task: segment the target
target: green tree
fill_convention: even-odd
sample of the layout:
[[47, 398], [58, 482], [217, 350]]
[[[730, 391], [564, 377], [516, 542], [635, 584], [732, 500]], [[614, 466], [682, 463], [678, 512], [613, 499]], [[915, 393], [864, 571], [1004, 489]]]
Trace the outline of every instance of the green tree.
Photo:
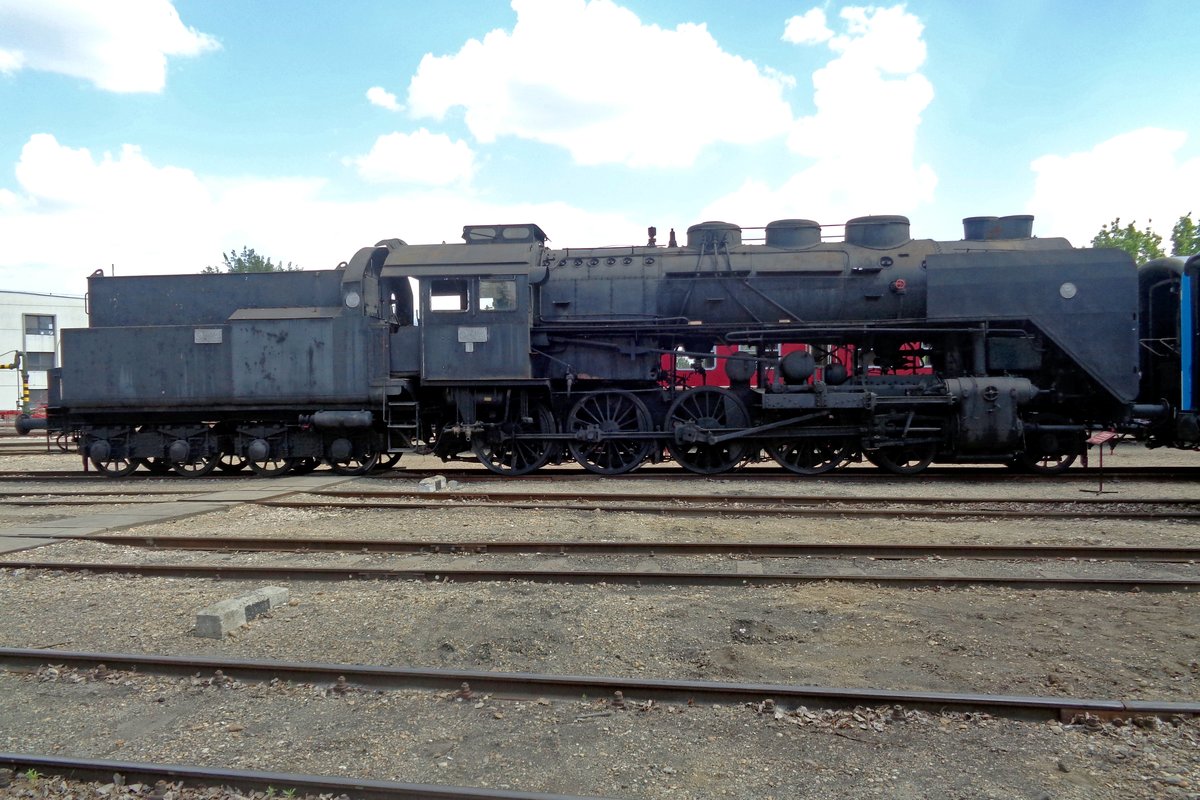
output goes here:
[[222, 254], [224, 267], [208, 266], [201, 272], [206, 274], [227, 273], [246, 273], [292, 271], [297, 271], [303, 268], [293, 265], [291, 261], [286, 264], [273, 262], [269, 257], [264, 257], [256, 252], [254, 248], [248, 248], [244, 246], [240, 253], [234, 250]]
[[1181, 216], [1173, 228], [1171, 233], [1172, 255], [1177, 256], [1188, 256], [1200, 253], [1200, 229], [1192, 219], [1192, 213], [1188, 212], [1185, 216]]
[[1132, 222], [1121, 228], [1119, 218], [1115, 218], [1112, 222], [1102, 226], [1101, 231], [1092, 239], [1092, 246], [1099, 248], [1117, 248], [1126, 251], [1139, 264], [1164, 256], [1162, 245], [1162, 236], [1156, 233], [1148, 225], [1142, 230], [1137, 230], [1136, 223]]

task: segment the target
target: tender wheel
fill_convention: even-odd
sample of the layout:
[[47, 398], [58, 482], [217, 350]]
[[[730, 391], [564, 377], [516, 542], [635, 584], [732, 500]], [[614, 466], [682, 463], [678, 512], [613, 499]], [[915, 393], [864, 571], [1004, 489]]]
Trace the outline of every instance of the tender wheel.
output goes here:
[[107, 477], [115, 478], [126, 477], [135, 471], [139, 461], [126, 458], [109, 456], [102, 459], [94, 456], [90, 458], [91, 462], [96, 469]]
[[352, 456], [346, 459], [335, 460], [331, 459], [328, 462], [333, 472], [341, 475], [356, 476], [365, 474], [373, 469], [378, 462], [379, 456], [376, 452], [369, 455]]
[[254, 473], [260, 477], [277, 477], [286, 474], [292, 470], [294, 460], [286, 458], [269, 458], [261, 460], [246, 459], [249, 467]]
[[684, 392], [677, 397], [667, 411], [665, 430], [673, 436], [667, 446], [673, 458], [690, 471], [702, 474], [712, 474], [727, 471], [739, 463], [747, 456], [748, 448], [745, 442], [732, 440], [709, 444], [706, 439], [710, 433], [726, 433], [747, 427], [749, 423], [749, 414], [743, 402], [734, 393], [719, 387], [699, 387]]
[[[539, 434], [551, 434], [555, 432], [555, 422], [552, 412], [539, 402], [530, 406], [531, 422], [517, 421], [508, 421], [472, 438], [471, 449], [482, 464], [492, 471], [504, 475], [515, 476], [533, 472], [548, 463], [558, 452], [558, 445], [554, 440], [539, 438]], [[518, 436], [527, 436], [530, 438], [515, 438]]]
[[249, 466], [247, 461], [244, 457], [234, 454], [226, 453], [221, 455], [217, 464], [217, 469], [224, 473], [236, 473], [244, 471]]
[[320, 459], [313, 457], [301, 457], [294, 460], [292, 464], [292, 473], [299, 475], [309, 474], [317, 469], [322, 463]]
[[786, 469], [801, 475], [816, 475], [831, 471], [845, 464], [853, 456], [854, 450], [851, 442], [843, 440], [826, 440], [815, 438], [803, 438], [794, 440], [778, 441], [768, 444], [767, 451], [778, 464]]
[[619, 390], [592, 393], [581, 398], [570, 410], [566, 423], [566, 432], [585, 437], [569, 442], [568, 449], [575, 460], [591, 472], [612, 475], [630, 472], [640, 466], [653, 450], [654, 442], [649, 439], [596, 438], [588, 439], [586, 434], [647, 433], [653, 431], [653, 419], [645, 403], [633, 393]]
[[937, 452], [937, 445], [932, 442], [922, 444], [900, 445], [879, 448], [865, 453], [868, 460], [877, 467], [897, 475], [913, 475], [924, 471], [932, 462]]
[[215, 455], [202, 455], [190, 460], [174, 462], [171, 466], [172, 470], [177, 474], [184, 477], [201, 477], [209, 474], [215, 470], [219, 462], [219, 457]]
[[376, 465], [373, 469], [375, 471], [385, 471], [394, 467], [401, 459], [403, 453], [390, 453], [388, 454], [381, 454]]
[[168, 474], [171, 470], [171, 464], [167, 459], [159, 457], [153, 457], [149, 458], [137, 459], [138, 465], [142, 467], [148, 472], [154, 475], [160, 476]]

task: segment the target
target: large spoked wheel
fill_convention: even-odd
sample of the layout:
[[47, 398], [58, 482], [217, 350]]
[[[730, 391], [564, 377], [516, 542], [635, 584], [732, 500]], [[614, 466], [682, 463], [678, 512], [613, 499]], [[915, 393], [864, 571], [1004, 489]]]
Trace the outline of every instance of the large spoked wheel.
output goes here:
[[788, 470], [801, 475], [817, 475], [834, 470], [848, 462], [854, 453], [853, 444], [847, 440], [807, 438], [793, 440], [775, 441], [767, 445], [767, 451], [778, 464]]
[[401, 459], [403, 453], [389, 453], [387, 454], [381, 454], [376, 464], [373, 469], [375, 471], [385, 471], [394, 467]]
[[177, 474], [183, 477], [201, 477], [209, 474], [215, 470], [219, 462], [219, 457], [215, 455], [199, 455], [184, 461], [177, 461], [172, 463], [171, 468]]
[[321, 465], [322, 461], [315, 457], [300, 457], [293, 460], [291, 470], [293, 474], [300, 475], [304, 475], [309, 474], [316, 470]]
[[217, 464], [217, 469], [224, 473], [238, 473], [244, 471], [248, 466], [247, 458], [231, 453], [226, 453], [221, 455]]
[[744, 428], [749, 425], [749, 414], [743, 402], [734, 393], [719, 387], [699, 387], [683, 392], [668, 408], [665, 428], [673, 437], [667, 446], [673, 458], [689, 471], [701, 474], [712, 474], [727, 471], [742, 461], [748, 450], [745, 442], [734, 440], [712, 443], [706, 442], [710, 433], [721, 433]]
[[[1047, 475], [1061, 474], [1074, 464], [1084, 447], [1082, 434], [1077, 432], [1041, 430], [1028, 434], [1025, 441], [1026, 447], [1024, 451], [1016, 455], [1008, 464], [1011, 468], [1027, 473]], [[1065, 417], [1049, 414], [1038, 414], [1028, 421], [1035, 424], [1064, 426], [1071, 424]]]
[[577, 462], [591, 472], [610, 475], [628, 473], [642, 464], [652, 451], [654, 443], [651, 439], [631, 439], [618, 437], [624, 433], [647, 433], [653, 431], [653, 419], [645, 403], [633, 393], [621, 390], [597, 392], [584, 396], [574, 404], [567, 417], [566, 432], [575, 434], [578, 438], [569, 443], [568, 449]]
[[1076, 453], [1062, 453], [1054, 454], [1021, 452], [1008, 465], [1021, 472], [1045, 475], [1055, 475], [1063, 473], [1073, 465], [1078, 457]]
[[158, 476], [167, 475], [171, 470], [171, 463], [167, 459], [159, 457], [144, 458], [137, 459], [138, 466], [140, 466], [151, 474]]
[[89, 459], [93, 466], [104, 475], [111, 478], [119, 478], [128, 476], [135, 471], [138, 465], [138, 460], [121, 457], [108, 456], [102, 459], [94, 456]]
[[871, 463], [887, 472], [899, 475], [915, 475], [929, 467], [937, 453], [937, 443], [924, 443], [920, 444], [899, 445], [884, 447], [864, 453]]
[[293, 464], [292, 459], [279, 457], [260, 460], [247, 459], [247, 463], [249, 467], [254, 473], [260, 477], [279, 477], [291, 471]]
[[558, 445], [554, 440], [541, 437], [555, 432], [555, 422], [552, 412], [538, 402], [530, 407], [531, 422], [517, 421], [506, 421], [472, 438], [471, 449], [482, 464], [492, 471], [502, 475], [515, 476], [531, 473], [548, 463], [558, 452]]
[[339, 475], [352, 476], [357, 476], [365, 474], [373, 469], [379, 461], [379, 453], [366, 454], [353, 456], [348, 458], [335, 460], [331, 458], [328, 462], [332, 471]]

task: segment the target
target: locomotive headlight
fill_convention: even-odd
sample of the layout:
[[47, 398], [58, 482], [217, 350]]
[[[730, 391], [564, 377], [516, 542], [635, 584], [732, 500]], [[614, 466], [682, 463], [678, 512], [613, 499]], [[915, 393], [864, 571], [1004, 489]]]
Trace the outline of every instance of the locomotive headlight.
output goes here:
[[1077, 288], [1075, 284], [1071, 282], [1065, 282], [1060, 287], [1060, 296], [1064, 299], [1070, 300], [1076, 296], [1077, 292]]
[[344, 299], [345, 306], [352, 309], [358, 307], [361, 301], [361, 295], [356, 291], [350, 290], [346, 292]]

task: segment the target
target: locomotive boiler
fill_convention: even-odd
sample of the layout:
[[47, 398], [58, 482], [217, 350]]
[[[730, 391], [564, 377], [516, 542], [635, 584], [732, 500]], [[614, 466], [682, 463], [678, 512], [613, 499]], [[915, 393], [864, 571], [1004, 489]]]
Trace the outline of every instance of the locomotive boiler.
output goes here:
[[[935, 460], [997, 462], [1048, 473], [1069, 467], [1092, 428], [1115, 427], [1164, 444], [1192, 446], [1183, 383], [1161, 377], [1190, 363], [1178, 344], [1146, 348], [1146, 282], [1121, 250], [1075, 249], [1064, 239], [1034, 238], [1031, 216], [967, 218], [961, 241], [913, 239], [904, 216], [851, 219], [837, 238], [810, 220], [786, 219], [752, 231], [721, 221], [693, 225], [682, 243], [575, 249], [548, 247], [546, 234], [534, 224], [468, 225], [461, 244], [409, 245], [395, 238], [361, 249], [339, 269], [299, 273], [91, 278], [90, 328], [65, 332], [48, 425], [73, 434], [90, 463], [110, 475], [126, 474], [140, 464], [190, 475], [245, 466], [267, 476], [322, 463], [355, 475], [407, 452], [476, 458], [495, 472], [518, 475], [571, 458], [597, 474], [620, 474], [667, 458], [696, 473], [718, 473], [766, 456], [798, 474], [818, 474], [864, 458], [897, 474], [918, 472]], [[1156, 335], [1164, 333], [1187, 277], [1181, 265], [1155, 280]]]

